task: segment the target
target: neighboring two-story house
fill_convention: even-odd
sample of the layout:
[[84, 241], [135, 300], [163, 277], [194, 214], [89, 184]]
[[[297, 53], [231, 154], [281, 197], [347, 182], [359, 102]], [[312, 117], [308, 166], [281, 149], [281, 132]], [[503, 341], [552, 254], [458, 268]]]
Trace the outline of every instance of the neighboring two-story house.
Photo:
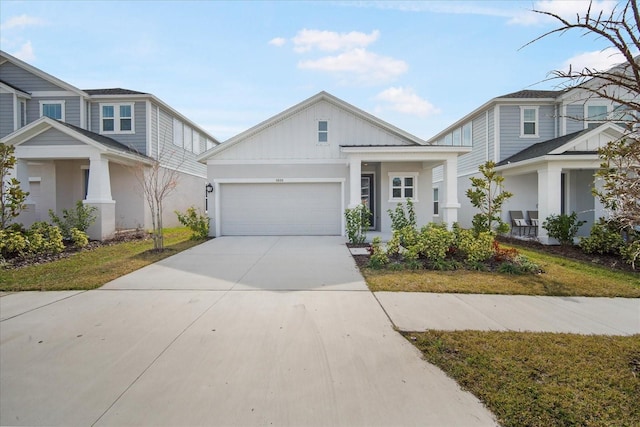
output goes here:
[[[466, 192], [471, 186], [470, 176], [479, 176], [478, 166], [492, 159], [497, 165], [496, 170], [505, 177], [504, 188], [515, 195], [503, 205], [503, 220], [510, 224], [509, 211], [537, 211], [540, 225], [549, 215], [576, 212], [580, 220], [586, 221], [578, 235], [588, 235], [591, 226], [599, 217], [608, 216], [599, 199], [592, 194], [593, 187], [600, 188], [602, 182], [594, 177], [600, 163], [597, 150], [608, 142], [620, 138], [624, 131], [624, 123], [615, 124], [610, 120], [624, 119], [624, 111], [612, 101], [596, 98], [581, 87], [562, 91], [524, 90], [492, 99], [431, 138], [428, 142], [443, 145], [472, 145], [471, 152], [460, 157], [458, 168], [458, 198], [462, 206], [458, 219], [462, 227], [470, 227], [473, 216], [478, 213], [466, 196]], [[434, 197], [437, 202], [443, 173], [437, 169], [434, 173]], [[538, 238], [544, 243], [550, 243], [546, 230], [538, 227]]]
[[14, 146], [17, 163], [15, 172], [23, 190], [28, 191], [27, 209], [17, 220], [27, 226], [36, 221], [49, 219], [49, 209], [61, 215], [62, 209], [72, 208], [78, 200], [97, 208], [98, 219], [89, 231], [90, 238], [107, 239], [118, 229], [151, 228], [151, 215], [136, 175], [147, 172], [157, 160], [163, 169], [177, 171], [177, 188], [164, 202], [164, 226], [177, 225], [175, 210], [185, 211], [189, 206], [205, 209], [206, 167], [195, 160], [198, 155], [218, 144], [216, 139], [186, 117], [153, 95], [125, 89], [103, 89], [81, 90], [4, 52], [0, 52], [0, 142]]

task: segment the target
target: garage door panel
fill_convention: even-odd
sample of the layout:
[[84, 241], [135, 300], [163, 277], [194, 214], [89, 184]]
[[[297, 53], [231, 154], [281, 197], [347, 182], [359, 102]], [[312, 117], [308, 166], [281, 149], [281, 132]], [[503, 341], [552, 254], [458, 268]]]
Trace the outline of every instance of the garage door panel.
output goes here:
[[341, 235], [341, 188], [339, 183], [292, 183], [270, 184], [221, 184], [221, 235]]

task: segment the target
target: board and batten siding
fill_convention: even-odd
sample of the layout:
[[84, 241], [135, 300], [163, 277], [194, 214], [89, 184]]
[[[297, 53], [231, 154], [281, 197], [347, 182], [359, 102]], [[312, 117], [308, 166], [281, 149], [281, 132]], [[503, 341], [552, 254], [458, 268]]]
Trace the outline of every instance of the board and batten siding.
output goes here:
[[[135, 133], [131, 134], [123, 133], [107, 133], [103, 135], [113, 139], [133, 149], [142, 154], [146, 155], [146, 134], [147, 130], [146, 115], [146, 102], [134, 102], [134, 127]], [[100, 134], [100, 122], [101, 118], [100, 111], [100, 104], [121, 103], [126, 103], [131, 101], [119, 100], [104, 100], [91, 102], [91, 131]]]
[[39, 77], [7, 61], [4, 64], [0, 65], [0, 79], [7, 82], [20, 89], [29, 93], [40, 91], [66, 91], [66, 88], [61, 87], [54, 84], [49, 81]]
[[14, 99], [13, 94], [9, 93], [0, 93], [0, 138], [1, 138], [13, 132], [14, 130]]
[[554, 108], [552, 105], [540, 105], [538, 111], [538, 138], [526, 137], [521, 137], [521, 111], [520, 106], [502, 105], [500, 108], [500, 155], [499, 162], [511, 156], [536, 143], [552, 139], [555, 137]]
[[[413, 145], [412, 142], [390, 133], [371, 122], [363, 119], [327, 101], [320, 101], [248, 137], [239, 143], [219, 153], [216, 159], [337, 159], [341, 158], [340, 145]], [[328, 120], [328, 143], [318, 143], [318, 120]]]

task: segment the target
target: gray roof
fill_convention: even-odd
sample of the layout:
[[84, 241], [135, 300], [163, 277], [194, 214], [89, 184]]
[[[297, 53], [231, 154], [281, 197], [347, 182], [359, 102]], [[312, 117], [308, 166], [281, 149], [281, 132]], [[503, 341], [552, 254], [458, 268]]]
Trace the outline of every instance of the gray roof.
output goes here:
[[[581, 131], [580, 131], [546, 141], [535, 144], [521, 151], [498, 163], [497, 166], [501, 166], [531, 159], [547, 155], [552, 151], [573, 140], [586, 133], [591, 131], [593, 129], [586, 129]], [[572, 151], [571, 154], [593, 154], [593, 152], [576, 152]]]
[[0, 79], [0, 82], [16, 90], [29, 95], [31, 93], [18, 87], [4, 80]]
[[126, 89], [119, 88], [108, 88], [104, 89], [89, 89], [84, 91], [90, 95], [147, 95], [147, 93]]
[[560, 95], [566, 91], [561, 90], [557, 91], [547, 90], [521, 90], [516, 92], [511, 93], [497, 97], [498, 98], [509, 98], [528, 99], [551, 98], [555, 98]]
[[70, 124], [59, 120], [56, 121], [61, 124], [87, 137], [100, 144], [110, 148], [117, 151], [128, 154], [134, 154], [142, 158], [149, 159], [149, 157], [144, 155], [140, 153], [136, 150], [128, 146], [113, 139], [87, 130]]

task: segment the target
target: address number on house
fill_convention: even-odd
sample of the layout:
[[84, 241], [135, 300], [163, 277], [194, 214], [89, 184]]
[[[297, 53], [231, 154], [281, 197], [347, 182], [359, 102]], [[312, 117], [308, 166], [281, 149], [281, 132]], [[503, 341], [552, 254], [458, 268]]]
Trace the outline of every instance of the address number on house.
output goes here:
[[275, 181], [277, 183], [283, 183], [286, 181], [282, 178], [276, 178]]

